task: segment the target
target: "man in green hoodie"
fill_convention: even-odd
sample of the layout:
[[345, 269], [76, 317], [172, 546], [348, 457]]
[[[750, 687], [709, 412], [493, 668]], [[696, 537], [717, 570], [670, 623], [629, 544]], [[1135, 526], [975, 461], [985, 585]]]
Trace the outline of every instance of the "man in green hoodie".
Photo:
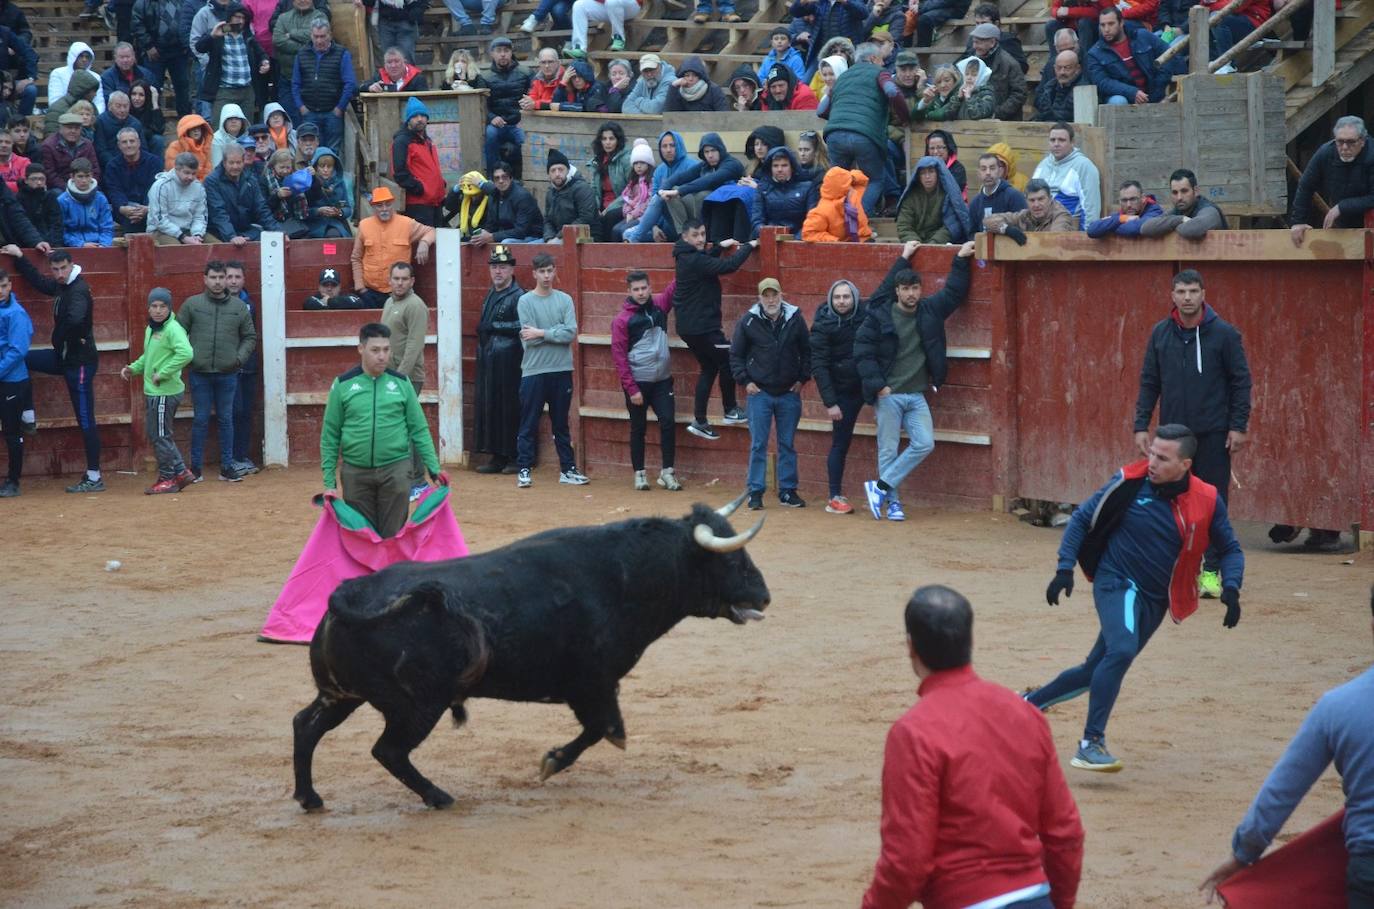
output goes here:
[[250, 359], [255, 348], [257, 337], [251, 313], [243, 301], [228, 291], [225, 261], [212, 260], [206, 263], [204, 274], [205, 291], [186, 300], [176, 317], [188, 335], [194, 354], [191, 364], [190, 385], [195, 406], [191, 440], [191, 469], [196, 483], [202, 480], [203, 453], [212, 409], [216, 415], [221, 458], [220, 480], [240, 483], [244, 474], [233, 465], [233, 408], [239, 371]]
[[405, 376], [388, 368], [391, 358], [391, 329], [380, 323], [366, 323], [359, 332], [360, 366], [338, 376], [332, 385], [326, 406], [321, 437], [321, 462], [326, 495], [337, 495], [339, 463], [341, 456], [345, 502], [362, 514], [383, 539], [396, 535], [407, 519], [410, 487], [410, 448], [416, 446], [432, 479], [439, 485], [449, 486], [449, 476], [441, 470], [425, 417], [414, 388]]
[[157, 287], [148, 293], [148, 323], [145, 333], [143, 354], [119, 372], [127, 382], [135, 375], [143, 375], [146, 407], [146, 430], [157, 460], [158, 481], [144, 492], [149, 495], [176, 493], [195, 482], [195, 476], [187, 469], [175, 440], [173, 421], [185, 390], [181, 375], [182, 369], [192, 361], [193, 353], [187, 334], [178, 321], [172, 317], [172, 294], [167, 288]]

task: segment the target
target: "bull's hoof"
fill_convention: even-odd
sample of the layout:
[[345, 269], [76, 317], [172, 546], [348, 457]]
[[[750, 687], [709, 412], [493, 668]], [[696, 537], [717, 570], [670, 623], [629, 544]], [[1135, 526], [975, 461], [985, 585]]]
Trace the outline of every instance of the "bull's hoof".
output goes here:
[[626, 737], [621, 737], [607, 736], [606, 739], [610, 744], [621, 750], [626, 750]]
[[454, 804], [454, 799], [448, 794], [437, 787], [432, 787], [423, 797], [424, 803], [429, 807], [436, 809], [442, 809], [450, 807]]
[[299, 803], [306, 812], [318, 812], [323, 810], [323, 802], [320, 796], [312, 790], [304, 794], [298, 793], [294, 795], [295, 800]]
[[540, 775], [541, 782], [562, 771], [565, 767], [556, 750], [547, 753], [541, 762]]

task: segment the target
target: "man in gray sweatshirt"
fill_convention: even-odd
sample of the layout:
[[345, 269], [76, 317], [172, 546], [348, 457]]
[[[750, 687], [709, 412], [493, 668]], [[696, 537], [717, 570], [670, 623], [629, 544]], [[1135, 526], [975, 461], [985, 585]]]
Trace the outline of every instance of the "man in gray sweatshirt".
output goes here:
[[548, 405], [553, 436], [560, 463], [560, 483], [583, 486], [590, 480], [576, 468], [569, 430], [568, 418], [573, 396], [572, 365], [572, 346], [578, 333], [573, 299], [567, 294], [553, 288], [555, 265], [552, 255], [540, 254], [533, 258], [532, 267], [537, 287], [518, 298], [517, 311], [522, 327], [520, 333], [524, 351], [521, 368], [520, 403], [521, 410], [517, 441], [517, 488], [530, 488], [536, 451], [536, 435], [543, 410]]
[[[1202, 885], [1210, 897], [1232, 874], [1259, 860], [1298, 803], [1333, 761], [1340, 776], [1345, 797], [1344, 839], [1348, 856], [1346, 876], [1347, 899], [1349, 907], [1374, 907], [1374, 724], [1371, 720], [1371, 706], [1374, 702], [1374, 667], [1354, 679], [1325, 693], [1311, 709], [1293, 740], [1271, 772], [1232, 837], [1232, 857], [1215, 869]], [[1374, 613], [1374, 593], [1371, 589], [1371, 609]]]
[[156, 245], [199, 245], [205, 242], [219, 242], [214, 236], [207, 237], [208, 216], [205, 189], [196, 176], [199, 162], [190, 152], [183, 152], [176, 157], [173, 168], [158, 175], [149, 191], [146, 230], [153, 235]]

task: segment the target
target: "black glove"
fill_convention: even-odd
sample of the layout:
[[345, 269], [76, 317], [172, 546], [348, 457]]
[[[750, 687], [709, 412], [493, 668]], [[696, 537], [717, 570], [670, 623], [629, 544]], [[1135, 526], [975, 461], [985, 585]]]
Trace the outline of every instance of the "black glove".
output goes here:
[[1064, 594], [1066, 598], [1072, 595], [1074, 584], [1074, 574], [1072, 569], [1061, 569], [1056, 571], [1055, 576], [1049, 584], [1046, 591], [1046, 600], [1049, 605], [1058, 605], [1060, 592]]
[[1234, 628], [1239, 623], [1241, 616], [1240, 598], [1238, 589], [1231, 587], [1225, 587], [1220, 596], [1220, 601], [1227, 607], [1223, 622], [1225, 628]]
[[1011, 225], [1007, 225], [1004, 231], [1005, 235], [1012, 239], [1019, 246], [1025, 246], [1027, 242], [1027, 234], [1021, 229]]

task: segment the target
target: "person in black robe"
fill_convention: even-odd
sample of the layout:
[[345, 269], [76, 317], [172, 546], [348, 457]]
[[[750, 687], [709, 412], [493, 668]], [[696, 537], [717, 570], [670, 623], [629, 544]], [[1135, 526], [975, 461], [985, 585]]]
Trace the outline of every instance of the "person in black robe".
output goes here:
[[477, 473], [516, 473], [516, 438], [520, 417], [520, 389], [523, 348], [519, 335], [521, 324], [517, 310], [518, 299], [526, 292], [513, 279], [515, 260], [512, 247], [498, 243], [490, 250], [489, 267], [493, 285], [484, 299], [478, 329], [478, 345], [476, 365], [476, 398], [474, 412], [474, 451], [490, 453], [491, 460], [477, 469]]

